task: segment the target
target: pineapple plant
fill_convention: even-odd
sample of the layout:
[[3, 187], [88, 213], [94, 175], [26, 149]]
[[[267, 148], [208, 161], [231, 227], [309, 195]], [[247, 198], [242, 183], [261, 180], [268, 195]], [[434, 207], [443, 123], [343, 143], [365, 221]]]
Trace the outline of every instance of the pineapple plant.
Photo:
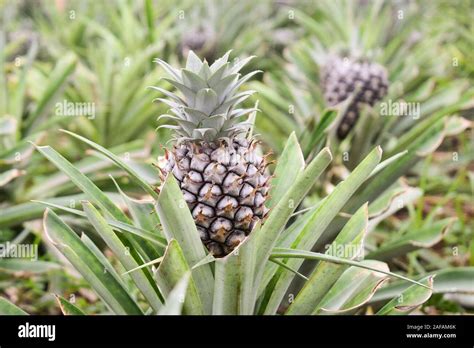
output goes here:
[[[48, 247], [63, 255], [69, 262], [65, 267], [78, 271], [90, 284], [106, 307], [106, 313], [127, 314], [288, 314], [321, 314], [364, 313], [377, 290], [392, 277], [409, 284], [400, 290], [403, 296], [377, 307], [377, 314], [393, 314], [408, 313], [416, 309], [430, 297], [433, 290], [433, 279], [431, 275], [414, 280], [390, 271], [387, 263], [374, 259], [364, 259], [365, 235], [385, 212], [369, 212], [367, 203], [360, 204], [355, 213], [349, 216], [324, 253], [311, 251], [351, 198], [360, 196], [366, 183], [372, 176], [397, 170], [393, 157], [381, 163], [382, 149], [375, 147], [345, 180], [311, 209], [299, 209], [300, 205], [333, 159], [329, 148], [325, 148], [306, 163], [295, 133], [291, 134], [274, 170], [275, 178], [268, 184], [268, 175], [242, 172], [242, 180], [257, 178], [265, 181], [264, 186], [272, 196], [263, 203], [271, 210], [264, 210], [251, 228], [225, 230], [237, 243], [229, 245], [216, 238], [212, 226], [216, 219], [205, 230], [195, 211], [198, 204], [189, 206], [188, 188], [184, 187], [184, 170], [193, 179], [192, 167], [197, 166], [198, 174], [203, 175], [203, 164], [215, 166], [212, 151], [254, 151], [254, 141], [248, 134], [248, 125], [229, 117], [240, 113], [247, 114], [249, 110], [229, 108], [252, 92], [248, 91], [235, 94], [223, 109], [230, 112], [218, 117], [222, 123], [209, 123], [204, 129], [199, 123], [211, 119], [210, 113], [218, 104], [211, 85], [196, 92], [193, 100], [190, 87], [185, 87], [184, 80], [201, 78], [216, 69], [239, 85], [250, 77], [234, 75], [250, 58], [229, 64], [227, 55], [210, 66], [191, 53], [186, 69], [174, 69], [163, 61], [158, 62], [175, 78], [168, 80], [183, 92], [183, 97], [161, 90], [169, 99], [162, 99], [171, 106], [172, 118], [178, 125], [163, 125], [175, 131], [176, 143], [166, 158], [161, 175], [162, 183], [158, 191], [126, 160], [87, 138], [69, 131], [62, 132], [82, 142], [110, 160], [129, 175], [130, 180], [144, 192], [140, 200], [131, 199], [114, 180], [125, 207], [120, 205], [70, 162], [49, 146], [36, 146], [37, 150], [70, 178], [73, 183], [83, 191], [85, 198], [73, 207], [44, 201], [38, 203], [47, 207], [43, 219], [43, 227]], [[103, 251], [86, 233], [79, 234], [66, 221], [71, 215], [90, 224], [107, 248]], [[64, 314], [70, 315], [85, 314], [83, 310], [66, 299], [67, 294], [57, 294], [57, 300]], [[296, 277], [306, 280], [304, 286], [291, 301], [284, 296]], [[0, 297], [0, 313], [26, 314], [21, 309]], [[318, 260], [318, 266], [306, 277], [298, 271], [304, 260]], [[219, 254], [202, 239], [203, 230], [218, 243]], [[197, 124], [184, 122], [185, 112], [197, 114], [203, 117]], [[254, 161], [264, 162], [263, 157], [256, 154], [254, 159], [246, 159], [245, 169], [255, 165]], [[238, 204], [256, 209], [260, 204], [239, 201], [243, 198], [234, 193]], [[214, 192], [207, 197], [194, 190], [195, 199], [209, 200]], [[189, 161], [189, 169], [177, 166], [180, 160]], [[239, 221], [237, 210], [231, 223], [237, 225]], [[241, 194], [247, 192], [243, 181], [240, 185]], [[207, 105], [207, 115], [193, 109], [205, 110], [202, 105]], [[219, 190], [229, 190], [226, 184], [219, 184]], [[342, 253], [337, 250], [341, 246], [350, 247]], [[220, 93], [233, 88], [215, 88]], [[210, 96], [204, 104], [201, 96]], [[211, 207], [218, 214], [218, 204]], [[472, 270], [464, 269], [468, 276]], [[232, 121], [226, 123], [227, 115]]]
[[350, 102], [345, 111], [337, 128], [337, 136], [343, 140], [354, 126], [364, 105], [368, 105], [372, 107], [386, 96], [388, 89], [388, 75], [386, 69], [378, 63], [365, 59], [361, 59], [336, 56], [330, 56], [327, 63], [323, 66], [321, 77], [322, 88], [326, 102], [331, 106], [341, 103], [350, 98]]
[[[350, 159], [343, 164], [351, 170], [374, 145], [383, 145], [386, 152], [392, 154], [420, 137], [422, 133], [434, 128], [450, 128], [444, 124], [456, 113], [469, 109], [469, 101], [472, 96], [472, 89], [464, 76], [452, 81], [450, 73], [461, 70], [453, 66], [453, 56], [444, 45], [444, 34], [435, 34], [417, 19], [424, 13], [437, 11], [437, 4], [404, 3], [349, 1], [322, 1], [315, 5], [294, 5], [296, 27], [306, 30], [305, 35], [285, 50], [281, 68], [266, 73], [262, 82], [253, 80], [249, 87], [258, 92], [263, 117], [258, 120], [257, 127], [263, 138], [276, 153], [281, 151], [283, 141], [292, 131], [296, 131], [307, 156], [312, 150], [316, 152], [329, 142], [340, 153], [347, 151]], [[350, 97], [357, 99], [357, 93], [346, 93], [346, 87], [350, 92], [355, 86], [351, 77], [344, 83], [335, 83], [340, 71], [349, 72], [356, 66], [364, 62], [376, 69], [376, 93], [371, 89], [373, 107], [369, 103], [353, 104]], [[395, 104], [418, 104], [421, 111], [417, 115], [382, 113], [382, 106], [388, 107]], [[341, 111], [331, 119], [324, 118], [324, 111], [329, 106]]]
[[[365, 193], [357, 197], [352, 197], [344, 210], [352, 215], [362, 202], [369, 201], [369, 209], [373, 209], [385, 199], [396, 200], [401, 191], [409, 196], [418, 190], [418, 198], [401, 199], [402, 204], [387, 211], [396, 218], [397, 209], [409, 208], [415, 201], [420, 208], [428, 192], [424, 191], [421, 166], [425, 158], [429, 159], [444, 139], [465, 132], [473, 124], [461, 116], [470, 111], [474, 91], [465, 78], [451, 79], [452, 70], [452, 58], [442, 44], [443, 37], [432, 33], [416, 19], [425, 11], [435, 11], [437, 5], [406, 3], [342, 1], [321, 1], [314, 6], [295, 5], [295, 20], [300, 27], [305, 28], [305, 36], [285, 51], [285, 60], [280, 72], [276, 69], [264, 75], [263, 81], [251, 81], [250, 88], [257, 90], [262, 116], [256, 126], [263, 139], [276, 153], [283, 150], [279, 138], [285, 139], [291, 131], [296, 131], [305, 155], [311, 157], [328, 145], [334, 153], [334, 159], [324, 178], [312, 192], [317, 197], [331, 192], [341, 180], [345, 180], [350, 173], [375, 145], [381, 145], [384, 150], [384, 160], [399, 153], [397, 172], [376, 174], [365, 185]], [[370, 256], [385, 254], [391, 245], [406, 243], [406, 232], [401, 232], [400, 225], [387, 220], [383, 225], [371, 231], [366, 241]], [[361, 103], [355, 110], [354, 103], [360, 96], [353, 85], [354, 67], [364, 62], [375, 70], [381, 79], [374, 83], [381, 93], [369, 94], [378, 98], [369, 101], [376, 104]], [[419, 115], [410, 115], [383, 113], [383, 106], [406, 104], [419, 105]], [[342, 226], [345, 220], [339, 216], [325, 233], [325, 238], [312, 249], [320, 252]], [[418, 209], [419, 216], [430, 216], [438, 225], [451, 226], [448, 222], [436, 215], [435, 209], [422, 212]], [[434, 242], [439, 239], [451, 229], [442, 228], [432, 228]], [[412, 232], [421, 239], [425, 231], [418, 225]], [[346, 74], [343, 83], [338, 82], [341, 74]], [[406, 257], [400, 248], [397, 257]], [[311, 272], [312, 264], [301, 273]], [[469, 152], [464, 152], [463, 159], [469, 157]], [[431, 250], [419, 250], [421, 255]], [[423, 248], [434, 246], [430, 243]], [[409, 218], [415, 220], [414, 213]]]
[[194, 52], [190, 51], [187, 58], [186, 68], [178, 70], [161, 60], [156, 60], [172, 77], [167, 80], [183, 94], [182, 98], [159, 87], [154, 88], [168, 96], [168, 99], [158, 99], [170, 106], [172, 115], [165, 114], [159, 117], [175, 121], [177, 125], [164, 125], [160, 127], [172, 129], [175, 134], [176, 143], [170, 152], [166, 151], [166, 163], [162, 169], [163, 177], [170, 173], [176, 178], [195, 221], [202, 241], [214, 256], [225, 256], [235, 249], [252, 230], [255, 225], [263, 220], [268, 210], [264, 205], [268, 194], [270, 177], [266, 172], [268, 162], [265, 156], [261, 156], [255, 139], [245, 137], [249, 132], [249, 123], [241, 119], [254, 109], [238, 107], [254, 92], [250, 91], [238, 92], [239, 86], [260, 71], [254, 71], [242, 76], [238, 73], [253, 57], [232, 63], [229, 60], [229, 52], [209, 66], [206, 60], [202, 61]]

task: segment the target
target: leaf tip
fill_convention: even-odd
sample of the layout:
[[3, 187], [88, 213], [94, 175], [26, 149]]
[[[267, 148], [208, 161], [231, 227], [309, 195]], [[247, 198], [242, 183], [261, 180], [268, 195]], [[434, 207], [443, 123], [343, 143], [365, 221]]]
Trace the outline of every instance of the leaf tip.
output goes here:
[[39, 149], [41, 146], [38, 145], [32, 141], [28, 140], [27, 142], [29, 143], [37, 149]]
[[381, 155], [382, 157], [383, 151], [383, 150], [381, 146], [379, 145], [377, 145], [376, 148], [376, 150], [380, 157]]
[[331, 161], [333, 160], [333, 156], [331, 151], [329, 147], [324, 147], [321, 151], [321, 153], [323, 153], [328, 156], [329, 160]]

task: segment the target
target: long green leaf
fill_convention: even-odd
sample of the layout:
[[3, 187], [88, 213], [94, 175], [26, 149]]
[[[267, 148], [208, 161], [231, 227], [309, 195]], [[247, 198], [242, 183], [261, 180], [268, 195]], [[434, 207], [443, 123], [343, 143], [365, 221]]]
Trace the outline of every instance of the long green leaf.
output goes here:
[[[17, 204], [13, 206], [2, 208], [2, 212], [0, 215], [0, 227], [8, 227], [16, 225], [26, 221], [39, 218], [43, 215], [44, 211], [44, 206], [35, 202], [27, 202], [23, 203]], [[72, 202], [78, 202], [83, 199], [86, 199], [86, 195], [81, 194], [74, 195], [54, 198], [46, 199], [48, 203], [62, 206], [63, 205], [68, 205]]]
[[[138, 267], [139, 265], [128, 251], [127, 246], [123, 244], [121, 240], [115, 233], [105, 220], [94, 207], [90, 202], [83, 202], [83, 208], [90, 222], [101, 237], [109, 247], [127, 271]], [[143, 270], [130, 273], [130, 275], [147, 300], [151, 307], [157, 312], [160, 308], [160, 303], [164, 300], [158, 289], [152, 280], [148, 275], [148, 274], [144, 268]]]
[[125, 288], [108, 272], [104, 272], [104, 266], [97, 258], [84, 244], [74, 231], [69, 228], [55, 213], [47, 209], [44, 216], [44, 229], [47, 236], [58, 250], [65, 256], [90, 284], [91, 286], [115, 314], [143, 314], [139, 306], [130, 296]]
[[67, 81], [67, 79], [73, 72], [77, 63], [77, 58], [73, 53], [69, 53], [60, 59], [50, 77], [48, 80], [48, 84], [45, 89], [35, 108], [29, 116], [26, 123], [28, 128], [37, 124], [38, 124], [39, 120], [44, 116], [48, 109], [57, 98], [62, 88]]
[[[182, 278], [191, 273], [190, 267], [186, 260], [185, 256], [177, 240], [171, 239], [169, 243], [162, 261], [159, 266], [156, 272], [156, 278], [160, 289], [165, 296], [168, 297], [174, 288], [175, 288]], [[189, 280], [189, 284], [187, 288], [187, 293], [184, 300], [183, 309], [183, 314], [190, 314], [194, 315], [199, 314], [204, 314], [205, 311], [194, 280], [194, 275]], [[193, 274], [196, 274], [197, 270], [193, 270]]]
[[239, 306], [238, 302], [239, 296], [240, 281], [239, 264], [240, 258], [228, 254], [226, 257], [216, 260], [215, 267], [215, 282], [214, 293], [213, 310], [212, 314], [217, 315], [237, 315]]
[[137, 200], [130, 197], [122, 190], [114, 178], [111, 177], [120, 193], [126, 206], [127, 206], [131, 216], [136, 225], [137, 225], [144, 230], [149, 231], [155, 231], [156, 234], [160, 234], [159, 227], [159, 219], [154, 206], [154, 202], [150, 200]]
[[26, 272], [34, 274], [39, 274], [48, 272], [60, 269], [62, 267], [58, 264], [53, 262], [37, 260], [22, 259], [10, 258], [0, 258], [0, 270], [4, 271], [8, 273], [21, 272]]
[[336, 120], [336, 116], [338, 116], [338, 110], [329, 109], [325, 110], [320, 120], [314, 130], [310, 133], [309, 142], [305, 149], [304, 153], [306, 157], [313, 151], [315, 147], [323, 141], [324, 137], [327, 133], [327, 130], [330, 129], [331, 124]]
[[266, 202], [266, 206], [270, 208], [274, 206], [276, 201], [278, 203], [287, 191], [293, 184], [300, 172], [304, 170], [305, 163], [303, 155], [294, 131], [290, 136], [280, 157], [274, 172], [274, 177], [271, 182], [270, 199]]
[[65, 133], [74, 137], [87, 144], [96, 150], [104, 155], [112, 161], [130, 175], [131, 180], [135, 182], [145, 190], [149, 194], [155, 199], [157, 199], [158, 195], [152, 187], [136, 173], [137, 172], [116, 155], [102, 146], [91, 141], [79, 135], [72, 132], [65, 130], [61, 131]]
[[80, 237], [81, 240], [87, 248], [97, 259], [103, 266], [103, 271], [111, 274], [121, 286], [131, 292], [132, 288], [135, 290], [135, 286], [126, 286], [131, 284], [126, 282], [124, 278], [120, 276], [110, 261], [103, 252], [94, 242], [88, 235], [82, 233]]
[[[410, 170], [421, 157], [419, 151], [434, 139], [438, 139], [443, 132], [444, 126], [442, 122], [434, 125], [428, 129], [406, 149], [407, 153], [399, 158], [397, 162], [391, 162], [366, 181], [349, 200], [342, 210], [345, 212], [351, 214], [355, 212], [360, 206], [366, 202], [371, 202], [378, 198], [383, 192], [394, 184], [400, 176], [404, 175], [409, 170]], [[325, 244], [335, 237], [336, 233], [341, 229], [345, 221], [342, 217], [337, 217], [327, 229], [318, 243], [317, 248]]]
[[[121, 222], [110, 218], [106, 218], [107, 223], [116, 231], [132, 233], [133, 234], [149, 241], [153, 243], [158, 247], [164, 250], [167, 244], [166, 239], [156, 234], [127, 223]], [[86, 215], [83, 211], [66, 207], [61, 205], [52, 203], [45, 201], [31, 201], [42, 204], [48, 207], [73, 214], [82, 217], [86, 217]], [[85, 198], [85, 196], [80, 196], [82, 202]]]
[[273, 258], [298, 258], [303, 259], [324, 261], [331, 262], [337, 264], [354, 266], [386, 274], [392, 277], [400, 279], [417, 285], [423, 287], [427, 286], [419, 282], [398, 274], [390, 272], [386, 272], [382, 270], [366, 265], [360, 262], [325, 254], [301, 250], [290, 249], [284, 248], [275, 248], [271, 256]]
[[[156, 235], [161, 239], [159, 228], [159, 220], [152, 201], [139, 201], [132, 199], [125, 194], [120, 187], [114, 178], [111, 175], [111, 180], [113, 181], [120, 193], [124, 202], [128, 208], [131, 217], [137, 226], [144, 230], [150, 231], [151, 233]], [[164, 248], [158, 248], [147, 243], [141, 246], [145, 249], [148, 260], [157, 258], [163, 255]]]
[[[369, 301], [375, 292], [387, 279], [386, 274], [350, 266], [340, 277], [318, 304], [313, 314], [337, 314], [347, 312], [351, 312]], [[365, 260], [360, 263], [388, 272], [388, 266], [383, 262], [371, 260]]]
[[[179, 187], [173, 175], [168, 175], [158, 198], [156, 207], [164, 233], [169, 242], [174, 239], [176, 239], [183, 251], [188, 264], [192, 267], [204, 258], [206, 254], [193, 219]], [[213, 288], [214, 281], [210, 265], [204, 265], [194, 270], [193, 275], [201, 299], [206, 313], [210, 313], [212, 308]]]
[[366, 257], [381, 260], [390, 260], [397, 256], [407, 254], [408, 252], [422, 248], [428, 248], [441, 241], [444, 236], [447, 232], [452, 224], [453, 220], [451, 219], [444, 219], [433, 223], [420, 229], [412, 229], [407, 233], [395, 239], [393, 239], [383, 244], [375, 250], [371, 252]]
[[254, 291], [258, 290], [265, 266], [272, 250], [284, 227], [297, 207], [318, 178], [329, 164], [332, 159], [332, 155], [327, 147], [317, 155], [304, 171], [299, 174], [294, 183], [271, 211], [267, 220], [260, 230], [255, 233], [250, 235], [249, 239], [255, 239], [255, 245], [259, 247], [256, 262], [255, 280]]
[[[66, 159], [52, 148], [48, 146], [36, 146], [37, 150], [55, 165], [59, 169], [69, 176], [76, 186], [84, 192], [89, 200], [98, 206], [107, 216], [122, 222], [130, 224], [130, 220], [107, 195], [98, 188], [88, 177], [83, 174]], [[139, 252], [150, 260], [154, 258], [149, 252], [149, 248], [153, 248], [148, 242], [131, 235], [132, 236], [125, 236], [132, 247], [131, 252], [136, 261], [140, 261]]]
[[185, 300], [187, 290], [189, 283], [190, 277], [190, 273], [186, 273], [169, 294], [166, 299], [165, 304], [160, 310], [158, 314], [161, 315], [181, 315], [183, 306]]
[[[380, 147], [376, 147], [356, 168], [346, 180], [340, 183], [318, 208], [314, 212], [292, 245], [293, 249], [311, 250], [324, 231], [341, 209], [366, 179], [375, 168], [381, 159], [382, 151]], [[275, 275], [278, 279], [271, 296], [266, 306], [265, 314], [275, 313], [287, 289], [295, 275], [281, 270]], [[288, 260], [287, 265], [294, 269], [298, 269], [302, 265], [303, 260]]]
[[[338, 265], [333, 263], [323, 262], [319, 262], [309, 279], [289, 307], [286, 314], [297, 315], [307, 315], [312, 313], [315, 309], [317, 305], [348, 266]], [[351, 218], [344, 227], [341, 232], [327, 250], [326, 254], [334, 256], [339, 256], [352, 259], [362, 256], [364, 244], [364, 238], [367, 231], [368, 221], [368, 208], [366, 203]]]
[[0, 297], [0, 315], [28, 315], [28, 313], [27, 313], [3, 297]]
[[[474, 267], [458, 267], [456, 268], [449, 268], [429, 273], [428, 275], [435, 275], [433, 286], [433, 293], [463, 293], [474, 294], [473, 280], [474, 278]], [[397, 281], [386, 286], [377, 292], [371, 302], [385, 301], [394, 298], [406, 290], [410, 285], [403, 281]]]
[[411, 312], [425, 302], [431, 297], [433, 290], [433, 276], [429, 276], [419, 281], [425, 285], [429, 288], [424, 288], [414, 285], [410, 286], [396, 297], [389, 302], [382, 308], [377, 312], [377, 315], [405, 315]]
[[55, 295], [55, 297], [60, 307], [61, 311], [64, 315], [86, 315], [83, 311], [73, 304], [59, 295]]
[[128, 219], [122, 211], [112, 202], [110, 198], [106, 195], [87, 177], [83, 174], [66, 159], [52, 148], [48, 146], [37, 146], [35, 145], [38, 151], [54, 164], [59, 169], [68, 175], [70, 178], [76, 185], [82, 191], [88, 196], [90, 200], [99, 206], [108, 216], [123, 222], [128, 222]]
[[[248, 238], [242, 243], [230, 254], [223, 258], [215, 259], [215, 280], [213, 310], [213, 314], [217, 314], [236, 315], [236, 314], [247, 315], [253, 314], [256, 300], [256, 294], [254, 290], [255, 264], [258, 249], [255, 244], [256, 239], [252, 239]], [[260, 229], [259, 223], [251, 233], [257, 233]]]

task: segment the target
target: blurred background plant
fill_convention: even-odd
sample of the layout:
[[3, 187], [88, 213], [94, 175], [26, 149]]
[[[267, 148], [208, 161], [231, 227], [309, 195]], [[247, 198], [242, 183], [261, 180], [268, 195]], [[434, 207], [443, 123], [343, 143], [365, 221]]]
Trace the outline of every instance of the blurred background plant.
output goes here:
[[[265, 71], [245, 87], [259, 91], [251, 103], [259, 102], [255, 130], [263, 141], [263, 146], [281, 155], [290, 133], [295, 130], [307, 162], [325, 146], [330, 147], [334, 157], [332, 165], [302, 204], [295, 218], [304, 220], [306, 213], [350, 173], [375, 145], [382, 145], [385, 159], [398, 154], [396, 169], [392, 166], [375, 174], [342, 209], [347, 215], [368, 200], [372, 226], [365, 245], [367, 254], [412, 277], [420, 277], [443, 270], [435, 280], [435, 293], [454, 292], [454, 295], [434, 297], [421, 309], [426, 313], [463, 312], [472, 308], [473, 286], [469, 282], [474, 264], [474, 209], [472, 203], [474, 182], [473, 99], [473, 4], [470, 0], [424, 2], [420, 1], [190, 1], [153, 0], [133, 1], [20, 1], [0, 0], [0, 243], [31, 243], [39, 246], [40, 259], [33, 270], [29, 260], [0, 260], [0, 293], [31, 313], [59, 313], [51, 293], [78, 297], [78, 306], [92, 313], [105, 310], [80, 275], [59, 266], [64, 261], [44, 237], [41, 219], [45, 206], [31, 201], [40, 200], [74, 209], [84, 196], [68, 177], [37, 153], [31, 143], [52, 145], [81, 172], [86, 175], [120, 207], [127, 210], [111, 176], [131, 198], [143, 198], [143, 194], [123, 171], [98, 152], [57, 130], [67, 128], [107, 148], [122, 159], [152, 186], [159, 183], [152, 165], [170, 137], [166, 130], [155, 131], [158, 116], [166, 111], [166, 105], [151, 102], [157, 92], [146, 89], [150, 85], [171, 88], [152, 60], [157, 57], [170, 62], [183, 61], [190, 48], [210, 61], [229, 50], [239, 57], [258, 55], [249, 67]], [[337, 139], [335, 131], [347, 104], [343, 103], [328, 109], [321, 87], [321, 68], [326, 58], [342, 48], [360, 51], [387, 69], [390, 85], [387, 96], [377, 105], [363, 110], [356, 125], [345, 139]], [[419, 102], [420, 118], [380, 116], [380, 103]], [[62, 217], [78, 232], [84, 232], [94, 238], [94, 228], [82, 218], [68, 214]], [[316, 248], [323, 249], [348, 218], [341, 215]], [[374, 302], [390, 298], [400, 285], [394, 281], [373, 298]], [[74, 107], [71, 113], [65, 111], [69, 105]]]

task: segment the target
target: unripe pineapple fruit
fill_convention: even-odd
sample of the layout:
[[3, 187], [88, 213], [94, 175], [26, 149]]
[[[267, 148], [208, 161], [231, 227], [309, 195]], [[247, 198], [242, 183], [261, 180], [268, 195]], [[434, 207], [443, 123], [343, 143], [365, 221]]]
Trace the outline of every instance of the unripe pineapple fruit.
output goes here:
[[268, 164], [265, 157], [258, 154], [256, 140], [244, 138], [250, 126], [240, 120], [253, 109], [236, 108], [254, 92], [252, 91], [238, 92], [239, 86], [258, 72], [257, 70], [242, 77], [239, 71], [252, 57], [233, 63], [228, 62], [229, 52], [210, 66], [190, 51], [187, 59], [186, 68], [178, 70], [161, 60], [156, 60], [170, 75], [172, 79], [166, 79], [181, 92], [180, 96], [158, 87], [154, 87], [169, 98], [160, 100], [171, 107], [171, 115], [159, 116], [174, 121], [177, 125], [165, 125], [160, 127], [174, 129], [176, 143], [170, 152], [166, 151], [166, 165], [162, 169], [163, 175], [172, 174], [177, 180], [194, 219], [202, 241], [213, 255], [218, 257], [227, 255], [239, 245], [252, 230], [256, 223], [264, 219], [268, 209], [264, 206], [269, 188], [269, 177], [264, 170]]
[[355, 124], [364, 105], [374, 106], [376, 102], [380, 101], [387, 93], [388, 87], [388, 80], [387, 73], [384, 67], [379, 64], [370, 61], [336, 57], [333, 56], [325, 66], [322, 72], [322, 86], [326, 102], [332, 106], [344, 101], [354, 94], [354, 97], [348, 106], [346, 111], [337, 129], [337, 134], [340, 139], [344, 139]]

